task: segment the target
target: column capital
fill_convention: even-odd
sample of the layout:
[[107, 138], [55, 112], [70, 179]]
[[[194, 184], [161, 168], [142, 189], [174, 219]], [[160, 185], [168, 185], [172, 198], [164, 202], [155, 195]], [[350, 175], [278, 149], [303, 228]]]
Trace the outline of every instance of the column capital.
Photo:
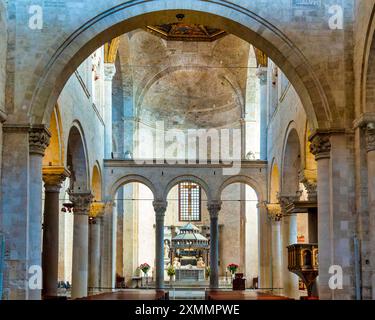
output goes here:
[[286, 215], [288, 210], [288, 206], [292, 204], [294, 202], [299, 200], [301, 196], [302, 191], [297, 191], [295, 195], [279, 194], [278, 197], [279, 202], [281, 209], [282, 215]]
[[211, 218], [218, 218], [219, 213], [222, 207], [222, 201], [215, 200], [213, 201], [208, 202], [207, 207], [208, 210]]
[[92, 192], [84, 193], [74, 193], [69, 191], [69, 198], [70, 200], [73, 204], [73, 209], [74, 215], [85, 215], [89, 216], [91, 204], [93, 197], [94, 196], [90, 193]]
[[104, 65], [104, 69], [105, 81], [112, 81], [114, 76], [116, 72], [116, 68], [114, 63], [105, 63]]
[[256, 76], [259, 78], [261, 86], [267, 84], [267, 77], [268, 71], [267, 67], [258, 67], [256, 72]]
[[317, 174], [316, 171], [312, 170], [302, 170], [299, 175], [299, 179], [300, 181], [304, 186], [307, 192], [308, 196], [308, 200], [312, 202], [316, 202], [317, 200], [317, 177], [316, 179]]
[[45, 190], [48, 192], [59, 192], [61, 188], [61, 184], [64, 182], [67, 177], [70, 177], [70, 173], [65, 167], [61, 166], [45, 166], [42, 170]]
[[104, 214], [104, 209], [105, 211], [106, 204], [102, 202], [92, 202], [90, 208], [90, 217], [95, 219]]
[[268, 216], [271, 221], [273, 221], [277, 222], [281, 220], [283, 215], [282, 216], [282, 211], [281, 207], [279, 203], [268, 203], [270, 204], [266, 204]]
[[156, 216], [157, 217], [164, 217], [167, 208], [168, 202], [163, 200], [155, 200], [154, 202], [153, 200], [153, 205]]
[[47, 128], [43, 125], [41, 126], [34, 126], [30, 127], [29, 132], [29, 153], [32, 154], [37, 154], [43, 156], [44, 156], [45, 152], [45, 149], [49, 146], [50, 142], [51, 134]]
[[327, 158], [330, 158], [331, 145], [330, 140], [330, 134], [328, 133], [315, 133], [314, 135], [310, 137], [311, 144], [310, 147], [310, 152], [314, 155], [315, 155], [316, 160]]
[[366, 129], [366, 144], [367, 152], [370, 152], [375, 151], [375, 122], [371, 122], [367, 124]]

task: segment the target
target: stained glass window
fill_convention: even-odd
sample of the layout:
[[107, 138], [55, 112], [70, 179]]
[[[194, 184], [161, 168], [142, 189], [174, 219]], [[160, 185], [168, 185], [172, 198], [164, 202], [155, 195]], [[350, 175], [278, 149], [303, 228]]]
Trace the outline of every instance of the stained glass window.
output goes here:
[[200, 186], [194, 183], [189, 182], [179, 183], [179, 220], [183, 222], [196, 221], [201, 221], [201, 190]]

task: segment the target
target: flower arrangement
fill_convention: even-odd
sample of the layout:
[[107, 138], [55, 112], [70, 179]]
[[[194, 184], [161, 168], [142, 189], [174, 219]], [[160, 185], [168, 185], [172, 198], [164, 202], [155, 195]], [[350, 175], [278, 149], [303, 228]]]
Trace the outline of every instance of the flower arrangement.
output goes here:
[[232, 275], [234, 275], [237, 271], [239, 267], [237, 264], [232, 263], [227, 266], [228, 272], [229, 270]]
[[175, 276], [176, 272], [174, 267], [172, 266], [174, 265], [170, 265], [167, 270], [167, 274], [170, 278], [171, 277]]
[[140, 265], [139, 269], [145, 274], [147, 274], [150, 269], [151, 268], [149, 264], [145, 263], [144, 263]]

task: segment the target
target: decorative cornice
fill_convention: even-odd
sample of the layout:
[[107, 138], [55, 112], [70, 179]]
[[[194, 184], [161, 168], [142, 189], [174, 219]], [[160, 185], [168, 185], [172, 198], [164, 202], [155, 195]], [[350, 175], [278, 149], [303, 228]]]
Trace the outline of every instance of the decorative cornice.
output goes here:
[[43, 176], [43, 180], [45, 184], [44, 186], [46, 191], [49, 192], [59, 192], [61, 188], [61, 184], [64, 182], [67, 177], [70, 177], [70, 173], [65, 167], [57, 166], [47, 166], [42, 168]]
[[29, 129], [29, 153], [32, 154], [37, 154], [43, 156], [44, 156], [45, 152], [45, 149], [49, 146], [51, 135], [51, 134], [48, 129], [44, 126], [34, 126]]
[[330, 158], [331, 145], [330, 140], [330, 134], [328, 133], [316, 133], [315, 135], [310, 138], [311, 143], [310, 148], [310, 152], [314, 155], [316, 160], [327, 158]]
[[86, 215], [88, 216], [90, 212], [91, 203], [93, 198], [93, 196], [90, 191], [90, 193], [75, 193], [68, 191], [70, 201], [73, 203], [73, 209], [74, 215]]
[[210, 218], [218, 218], [219, 213], [222, 207], [222, 201], [212, 201], [207, 204], [207, 208], [209, 212], [210, 216]]
[[371, 122], [367, 124], [366, 129], [366, 144], [367, 152], [370, 152], [375, 151], [375, 122]]

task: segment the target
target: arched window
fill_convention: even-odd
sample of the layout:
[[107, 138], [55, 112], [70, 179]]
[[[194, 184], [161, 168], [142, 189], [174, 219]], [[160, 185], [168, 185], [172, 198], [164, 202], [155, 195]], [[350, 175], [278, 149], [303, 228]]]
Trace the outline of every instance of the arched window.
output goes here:
[[200, 186], [194, 183], [190, 182], [184, 182], [179, 184], [179, 221], [184, 222], [197, 221], [201, 221], [201, 190]]

